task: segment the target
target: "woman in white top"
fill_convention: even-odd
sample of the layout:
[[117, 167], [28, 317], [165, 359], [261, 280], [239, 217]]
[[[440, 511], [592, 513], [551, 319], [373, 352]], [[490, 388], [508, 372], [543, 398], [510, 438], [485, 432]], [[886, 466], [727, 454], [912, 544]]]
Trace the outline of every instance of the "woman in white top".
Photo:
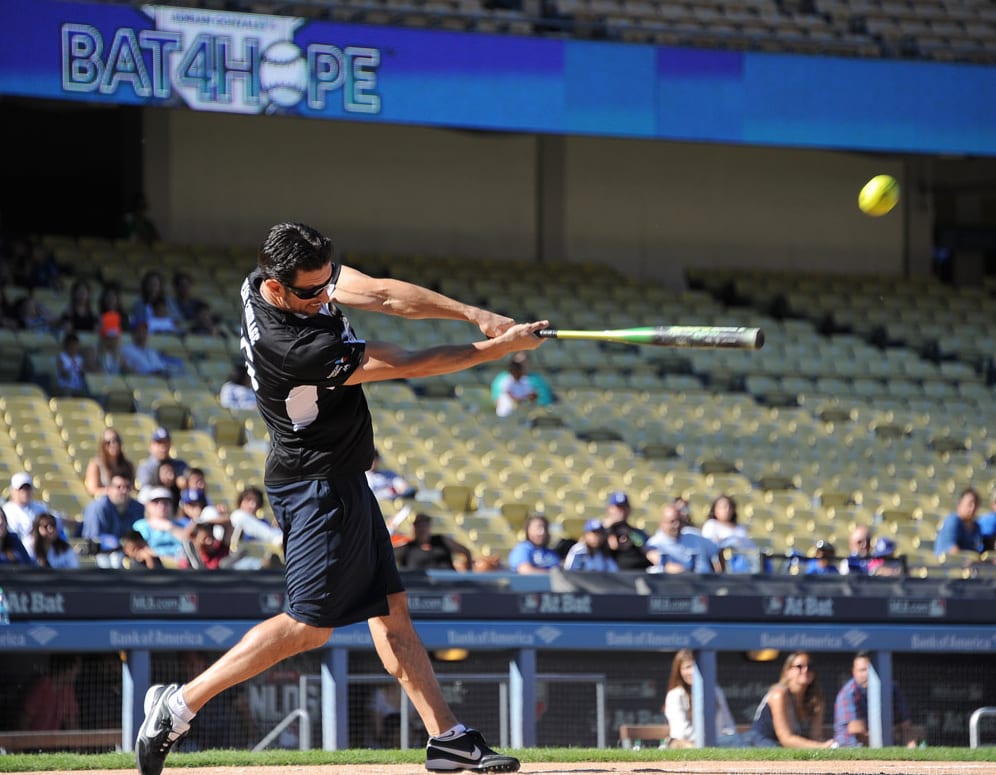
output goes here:
[[[692, 685], [694, 678], [696, 665], [693, 652], [689, 649], [680, 649], [674, 657], [663, 710], [669, 727], [670, 747], [677, 748], [690, 748], [695, 746], [695, 735], [693, 726], [692, 701]], [[727, 747], [734, 747], [740, 744], [734, 721], [724, 694], [718, 684], [715, 688], [716, 702], [716, 737], [718, 746]]]
[[702, 536], [709, 539], [718, 546], [735, 546], [739, 548], [748, 548], [754, 545], [745, 528], [738, 523], [736, 504], [732, 497], [724, 494], [716, 498], [713, 502], [706, 520], [702, 527]]

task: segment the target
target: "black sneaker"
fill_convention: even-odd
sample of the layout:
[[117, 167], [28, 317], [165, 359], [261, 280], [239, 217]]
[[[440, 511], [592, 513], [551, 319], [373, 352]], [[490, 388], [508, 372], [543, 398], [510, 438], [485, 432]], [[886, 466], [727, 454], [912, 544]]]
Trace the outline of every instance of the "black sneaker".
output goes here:
[[168, 697], [181, 689], [178, 684], [154, 685], [146, 692], [144, 703], [145, 719], [138, 732], [135, 747], [137, 766], [141, 775], [160, 775], [164, 767], [165, 759], [172, 746], [184, 738], [190, 729], [190, 725], [174, 717], [166, 704]]
[[427, 754], [426, 769], [435, 772], [452, 772], [466, 770], [477, 772], [517, 772], [521, 764], [516, 758], [494, 752], [487, 744], [480, 732], [473, 729], [466, 729], [463, 733], [446, 739], [431, 737], [427, 745]]

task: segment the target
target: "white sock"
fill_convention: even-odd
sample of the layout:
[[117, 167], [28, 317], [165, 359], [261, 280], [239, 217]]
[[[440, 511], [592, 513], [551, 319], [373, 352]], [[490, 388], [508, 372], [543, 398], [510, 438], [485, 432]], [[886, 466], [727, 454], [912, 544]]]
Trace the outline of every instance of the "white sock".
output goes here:
[[457, 724], [439, 735], [435, 736], [435, 739], [448, 739], [460, 736], [467, 730], [466, 726], [461, 723], [457, 723]]
[[167, 698], [167, 706], [173, 715], [181, 721], [188, 724], [196, 715], [187, 705], [183, 696], [182, 686], [180, 690], [175, 692]]

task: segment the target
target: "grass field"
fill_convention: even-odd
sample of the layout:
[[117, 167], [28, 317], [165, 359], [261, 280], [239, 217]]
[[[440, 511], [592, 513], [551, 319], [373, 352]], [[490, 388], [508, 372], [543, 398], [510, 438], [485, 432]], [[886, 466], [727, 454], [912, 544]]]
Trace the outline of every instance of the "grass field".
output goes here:
[[[826, 762], [828, 770], [838, 770], [831, 762], [840, 762], [839, 771], [847, 770], [845, 762], [875, 761], [910, 762], [910, 770], [930, 771], [929, 762], [993, 763], [992, 773], [996, 773], [996, 748], [959, 748], [897, 748], [820, 751], [780, 749], [754, 749], [644, 750], [569, 748], [543, 748], [512, 752], [524, 761], [524, 771], [529, 763], [605, 763], [728, 762]], [[416, 765], [424, 763], [424, 753], [421, 749], [407, 750], [363, 750], [336, 751], [268, 751], [259, 753], [224, 750], [170, 755], [168, 769], [183, 769], [267, 767], [320, 767], [332, 765]], [[0, 772], [53, 772], [93, 770], [134, 770], [133, 754], [113, 753], [85, 755], [77, 753], [53, 753], [49, 754], [17, 754], [0, 756]]]

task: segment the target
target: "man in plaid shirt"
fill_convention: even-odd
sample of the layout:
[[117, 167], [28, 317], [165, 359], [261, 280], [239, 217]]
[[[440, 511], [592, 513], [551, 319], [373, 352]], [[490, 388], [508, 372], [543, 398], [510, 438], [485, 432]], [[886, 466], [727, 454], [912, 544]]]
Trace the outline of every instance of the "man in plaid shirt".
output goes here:
[[[837, 694], [834, 706], [834, 738], [841, 747], [854, 747], [867, 746], [869, 742], [868, 719], [868, 700], [867, 693], [869, 668], [871, 662], [869, 653], [862, 651], [855, 655], [852, 664], [852, 677]], [[912, 738], [909, 711], [902, 692], [894, 681], [892, 687], [893, 717], [896, 728], [896, 744], [904, 744], [908, 747], [916, 747], [917, 741]]]

